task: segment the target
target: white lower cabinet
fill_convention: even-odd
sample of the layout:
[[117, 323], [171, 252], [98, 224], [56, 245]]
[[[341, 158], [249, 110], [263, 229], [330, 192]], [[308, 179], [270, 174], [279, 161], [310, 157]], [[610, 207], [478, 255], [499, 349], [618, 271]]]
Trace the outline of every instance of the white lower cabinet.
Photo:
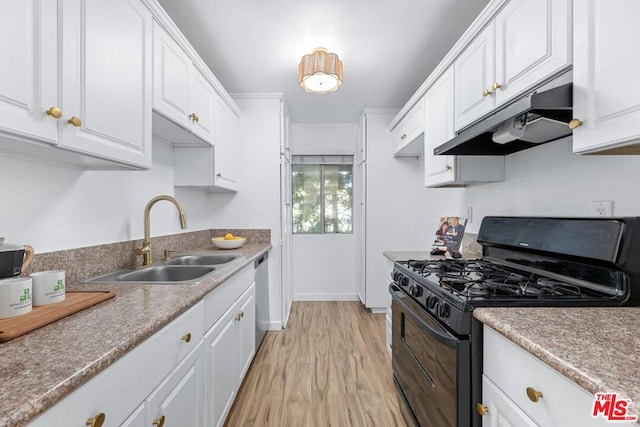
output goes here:
[[[594, 396], [561, 374], [491, 328], [485, 325], [483, 341], [483, 397], [477, 408], [483, 416], [483, 426], [522, 426], [533, 425], [555, 427], [571, 426], [592, 427], [612, 425], [602, 417], [592, 418]], [[616, 422], [617, 426], [632, 427], [634, 423]]]
[[249, 367], [255, 353], [255, 287], [253, 283], [230, 309], [224, 314], [206, 334], [204, 339], [206, 363], [205, 372], [205, 393], [206, 419], [205, 426], [222, 426], [229, 412], [241, 383]]
[[160, 427], [164, 423], [169, 426], [188, 426], [199, 427], [203, 426], [203, 362], [203, 346], [201, 341], [197, 346], [178, 366], [148, 398], [148, 410], [147, 427], [152, 425]]
[[250, 263], [219, 285], [195, 305], [99, 374], [32, 421], [30, 427], [59, 427], [92, 425], [91, 420], [104, 417], [104, 427], [120, 426], [133, 427], [171, 426], [206, 427], [223, 424], [237, 392], [255, 354], [255, 302], [254, 265]]

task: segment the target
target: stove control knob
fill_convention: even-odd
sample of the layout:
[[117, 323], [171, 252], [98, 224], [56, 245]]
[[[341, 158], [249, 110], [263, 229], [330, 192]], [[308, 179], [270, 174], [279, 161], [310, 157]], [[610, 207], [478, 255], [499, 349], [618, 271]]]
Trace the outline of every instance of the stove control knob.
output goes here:
[[409, 281], [408, 277], [400, 275], [402, 276], [399, 279], [399, 283], [400, 285], [405, 287], [409, 285]]
[[449, 305], [445, 302], [439, 302], [437, 306], [436, 310], [438, 317], [442, 318], [446, 318], [449, 317], [450, 311]]
[[434, 309], [438, 303], [439, 299], [434, 295], [432, 294], [428, 296], [426, 301], [427, 303], [427, 307], [430, 309]]
[[422, 288], [416, 284], [414, 284], [414, 285], [410, 287], [409, 291], [412, 296], [417, 298], [421, 296], [422, 294]]

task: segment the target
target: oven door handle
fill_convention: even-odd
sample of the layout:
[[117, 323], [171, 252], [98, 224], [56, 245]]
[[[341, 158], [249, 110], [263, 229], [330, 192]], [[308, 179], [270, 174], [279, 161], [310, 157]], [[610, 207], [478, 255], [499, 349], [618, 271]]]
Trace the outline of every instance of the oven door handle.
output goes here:
[[410, 314], [419, 323], [422, 328], [434, 338], [440, 342], [448, 347], [452, 348], [456, 348], [458, 344], [459, 340], [456, 338], [449, 335], [445, 335], [435, 330], [423, 320], [415, 314], [413, 309], [412, 309], [406, 304], [396, 295], [402, 291], [399, 291], [394, 285], [390, 286], [392, 298]]

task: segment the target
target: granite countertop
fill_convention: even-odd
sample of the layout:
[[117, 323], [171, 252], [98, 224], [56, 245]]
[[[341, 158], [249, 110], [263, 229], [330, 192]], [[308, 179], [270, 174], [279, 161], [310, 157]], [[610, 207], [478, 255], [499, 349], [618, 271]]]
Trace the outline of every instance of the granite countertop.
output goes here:
[[476, 318], [494, 329], [592, 394], [599, 392], [617, 392], [621, 398], [632, 399], [629, 408], [630, 414], [640, 415], [640, 337], [638, 333], [640, 326], [640, 307], [610, 307], [584, 308], [476, 308], [473, 312]]
[[224, 251], [208, 248], [195, 250], [183, 253], [210, 253], [215, 252], [242, 255], [197, 284], [93, 284], [67, 283], [67, 290], [115, 290], [116, 297], [0, 345], [0, 402], [0, 426], [24, 426], [31, 420], [119, 359], [132, 349], [192, 306], [226, 279], [270, 249], [271, 244], [245, 244], [242, 248]]
[[389, 259], [394, 262], [399, 261], [416, 260], [439, 259], [445, 259], [445, 255], [430, 255], [429, 251], [386, 251], [382, 254]]

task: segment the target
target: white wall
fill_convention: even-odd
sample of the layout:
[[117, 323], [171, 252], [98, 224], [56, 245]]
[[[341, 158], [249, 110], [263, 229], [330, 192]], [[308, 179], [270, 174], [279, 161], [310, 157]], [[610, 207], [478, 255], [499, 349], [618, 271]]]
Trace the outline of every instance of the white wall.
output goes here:
[[240, 127], [238, 138], [242, 148], [239, 164], [238, 183], [238, 193], [210, 193], [206, 210], [212, 228], [252, 228], [271, 229], [271, 241], [273, 248], [269, 255], [269, 311], [273, 329], [282, 323], [281, 288], [280, 211], [280, 178], [279, 145], [280, 131], [279, 124], [280, 96], [249, 96], [235, 98], [243, 114], [240, 120]]
[[482, 217], [489, 215], [586, 216], [590, 216], [591, 201], [610, 200], [614, 201], [613, 216], [640, 216], [640, 191], [637, 186], [640, 181], [640, 156], [606, 156], [600, 155], [581, 156], [573, 154], [571, 137], [560, 141], [552, 142], [535, 148], [512, 154], [506, 157], [506, 178], [504, 182], [473, 186], [466, 189], [465, 204], [473, 207], [474, 221], [467, 229], [476, 233]]
[[[356, 243], [355, 234], [329, 235], [307, 235], [293, 234], [292, 239], [293, 295], [294, 300], [357, 300], [356, 279]], [[356, 147], [359, 127], [354, 123], [336, 123], [328, 124], [306, 123], [298, 123], [291, 126], [291, 150], [293, 154], [354, 154]]]
[[[68, 166], [54, 165], [42, 161], [12, 157], [0, 153], [0, 199], [2, 203], [0, 210], [0, 236], [5, 236], [7, 242], [32, 245], [37, 253], [48, 252], [143, 238], [143, 211], [146, 204], [152, 197], [161, 194], [175, 195], [182, 203], [187, 215], [188, 231], [200, 230], [209, 228], [205, 194], [191, 191], [174, 190], [173, 184], [172, 147], [154, 141], [152, 169], [148, 171], [85, 171]], [[171, 203], [160, 202], [151, 211], [151, 228], [152, 236], [171, 234], [182, 232], [175, 207]]]

